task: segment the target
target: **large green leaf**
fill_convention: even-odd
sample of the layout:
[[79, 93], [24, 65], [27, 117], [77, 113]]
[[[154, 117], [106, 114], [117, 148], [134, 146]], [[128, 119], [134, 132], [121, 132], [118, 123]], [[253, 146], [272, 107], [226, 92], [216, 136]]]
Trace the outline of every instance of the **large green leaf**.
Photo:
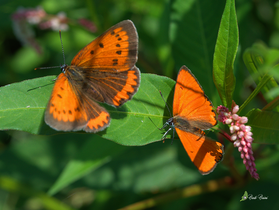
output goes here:
[[248, 123], [252, 128], [253, 136], [255, 143], [272, 144], [278, 144], [279, 142], [279, 114], [278, 112], [268, 111], [262, 111], [259, 109], [253, 109], [246, 115], [249, 119]]
[[213, 2], [204, 0], [192, 0], [188, 1], [182, 0], [174, 0], [172, 6], [170, 36], [172, 44], [172, 52], [175, 63], [176, 73], [182, 65], [186, 65], [192, 71], [199, 81], [206, 93], [212, 101], [215, 104], [219, 103], [219, 97], [213, 82], [212, 71], [213, 61], [213, 54], [221, 16], [226, 1], [221, 0], [217, 0]]
[[[109, 112], [112, 118], [110, 126], [102, 132], [96, 133], [102, 137], [124, 145], [144, 145], [154, 141], [160, 140], [162, 136], [160, 132], [149, 119], [149, 116], [158, 127], [162, 127], [165, 108], [165, 104], [159, 92], [160, 90], [164, 97], [172, 101], [172, 97], [171, 93], [175, 83], [174, 81], [166, 77], [150, 74], [142, 74], [140, 88], [131, 101], [128, 102], [119, 109], [104, 105]], [[35, 134], [56, 134], [65, 132], [58, 132], [52, 129], [44, 123], [44, 111], [51, 93], [54, 76], [44, 77], [13, 84], [0, 88], [0, 130], [9, 130], [7, 129], [26, 131]], [[169, 113], [166, 113], [166, 118], [170, 118]]]
[[233, 93], [235, 86], [235, 78], [233, 72], [234, 61], [237, 51], [239, 39], [237, 21], [235, 7], [235, 0], [227, 0], [224, 12], [222, 17], [215, 49], [213, 64], [213, 77], [216, 88], [217, 87], [219, 94], [224, 106], [231, 108], [232, 98]]

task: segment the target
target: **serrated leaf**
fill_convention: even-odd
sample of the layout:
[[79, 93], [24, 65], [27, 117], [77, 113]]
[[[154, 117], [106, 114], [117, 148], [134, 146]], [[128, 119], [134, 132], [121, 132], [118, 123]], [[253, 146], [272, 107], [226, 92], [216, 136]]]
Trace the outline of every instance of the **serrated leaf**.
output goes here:
[[259, 109], [253, 109], [245, 116], [247, 116], [249, 120], [247, 124], [251, 126], [253, 134], [254, 142], [258, 143], [267, 144], [278, 144], [279, 142], [279, 114], [278, 112], [268, 111], [262, 111]]
[[[140, 88], [131, 101], [124, 104], [121, 108], [117, 109], [107, 105], [103, 105], [109, 112], [112, 118], [110, 126], [102, 132], [96, 133], [104, 138], [109, 139], [123, 145], [143, 145], [160, 140], [162, 136], [160, 132], [149, 119], [149, 116], [158, 127], [162, 127], [165, 109], [165, 104], [159, 92], [160, 90], [165, 98], [171, 97], [170, 100], [172, 102], [173, 88], [176, 82], [166, 77], [150, 74], [142, 74]], [[58, 132], [52, 129], [44, 123], [44, 111], [50, 96], [53, 85], [54, 76], [45, 77], [21, 82], [5, 86], [0, 88], [0, 130], [9, 130], [7, 129], [26, 131], [34, 134], [47, 135], [61, 133], [65, 132]], [[166, 118], [170, 117], [168, 112]]]
[[223, 15], [222, 17], [217, 40], [215, 48], [213, 63], [213, 79], [219, 93], [221, 99], [224, 106], [231, 108], [232, 98], [233, 93], [235, 86], [235, 78], [233, 72], [233, 66], [237, 51], [239, 39], [237, 21], [235, 7], [235, 0], [227, 0]]

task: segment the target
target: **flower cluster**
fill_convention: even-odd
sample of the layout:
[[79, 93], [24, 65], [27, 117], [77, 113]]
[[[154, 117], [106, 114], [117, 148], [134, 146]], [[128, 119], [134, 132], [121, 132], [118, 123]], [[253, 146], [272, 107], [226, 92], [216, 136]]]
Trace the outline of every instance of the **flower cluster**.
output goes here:
[[230, 125], [230, 131], [231, 135], [230, 140], [235, 143], [234, 144], [235, 147], [238, 147], [238, 151], [241, 153], [241, 157], [246, 168], [250, 173], [252, 177], [258, 180], [259, 176], [256, 171], [252, 148], [251, 144], [253, 140], [252, 136], [251, 127], [245, 125], [248, 121], [247, 117], [241, 117], [237, 115], [238, 109], [239, 111], [239, 107], [238, 105], [234, 105], [231, 112], [230, 113], [229, 109], [221, 105], [217, 107], [218, 120], [224, 124]]
[[30, 45], [35, 48], [38, 53], [41, 53], [41, 48], [37, 43], [35, 39], [35, 34], [30, 25], [37, 25], [41, 30], [50, 29], [56, 31], [65, 31], [69, 29], [68, 22], [75, 23], [83, 27], [92, 32], [96, 32], [96, 27], [91, 21], [84, 19], [79, 19], [78, 21], [74, 21], [67, 18], [65, 13], [61, 12], [56, 15], [47, 14], [41, 7], [34, 8], [36, 9], [30, 8], [19, 8], [12, 16], [13, 26], [14, 32], [16, 36], [23, 44]]

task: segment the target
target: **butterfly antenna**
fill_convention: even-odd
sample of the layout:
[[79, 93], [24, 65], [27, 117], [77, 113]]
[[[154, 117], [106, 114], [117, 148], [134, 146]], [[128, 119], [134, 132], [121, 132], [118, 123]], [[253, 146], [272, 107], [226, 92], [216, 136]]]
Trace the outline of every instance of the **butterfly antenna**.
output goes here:
[[49, 67], [39, 67], [34, 69], [34, 70], [45, 69], [58, 68], [60, 68], [60, 66], [53, 66]]
[[64, 64], [67, 63], [65, 61], [65, 57], [63, 45], [62, 39], [61, 30], [59, 30], [60, 39], [61, 43], [62, 51], [63, 56]]
[[[62, 51], [64, 63], [65, 65], [65, 57], [63, 45], [62, 41], [61, 30], [59, 30], [59, 34], [62, 48]], [[50, 67], [42, 67], [36, 68], [33, 70], [46, 69], [57, 68], [61, 68], [61, 66], [54, 66]]]
[[162, 91], [159, 91], [163, 100], [164, 100], [166, 106], [169, 112], [170, 117], [171, 115], [171, 113], [169, 107], [166, 102], [161, 92]]
[[152, 120], [150, 117], [148, 117], [153, 124], [157, 129], [161, 130]]

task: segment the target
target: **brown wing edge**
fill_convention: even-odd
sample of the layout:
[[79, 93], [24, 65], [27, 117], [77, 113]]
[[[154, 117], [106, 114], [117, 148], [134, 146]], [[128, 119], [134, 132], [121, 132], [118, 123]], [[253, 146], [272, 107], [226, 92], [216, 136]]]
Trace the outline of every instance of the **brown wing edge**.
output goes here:
[[140, 73], [139, 69], [135, 66], [133, 68], [127, 71], [127, 81], [122, 90], [120, 91], [114, 96], [113, 101], [113, 106], [118, 107], [122, 106], [124, 103], [132, 99], [132, 98], [136, 92], [137, 92], [140, 85], [140, 81], [141, 77], [140, 78]]
[[134, 24], [131, 20], [124, 20], [120, 22], [113, 26], [109, 29], [107, 31], [113, 30], [120, 27], [123, 27], [122, 31], [123, 30], [127, 31], [127, 32], [129, 35], [129, 40], [128, 38], [129, 45], [128, 50], [129, 48], [129, 56], [128, 54], [129, 59], [129, 63], [131, 63], [131, 64], [130, 68], [132, 69], [138, 59], [138, 35], [137, 30]]
[[[212, 172], [213, 172], [217, 165], [219, 163], [223, 160], [225, 152], [224, 149], [224, 145], [217, 141], [214, 142], [216, 142], [220, 144], [221, 146], [222, 153], [218, 153], [222, 155], [221, 156], [217, 156], [217, 155], [215, 156], [219, 159], [216, 159], [216, 163], [210, 170], [206, 172], [199, 170], [199, 172], [203, 175], [207, 175]], [[215, 140], [213, 140], [208, 137], [204, 137], [208, 140], [214, 141]]]
[[59, 121], [56, 119], [51, 116], [53, 115], [47, 114], [47, 110], [49, 110], [49, 104], [47, 107], [44, 118], [45, 119], [45, 123], [51, 127], [53, 129], [57, 131], [78, 131], [83, 130], [87, 132], [90, 132], [95, 133], [103, 130], [109, 126], [110, 124], [110, 116], [108, 112], [102, 107], [98, 104], [94, 102], [97, 106], [101, 107], [101, 111], [99, 115], [99, 116], [92, 118], [92, 117], [88, 120], [72, 121], [74, 122], [69, 121], [65, 122], [63, 121]]

